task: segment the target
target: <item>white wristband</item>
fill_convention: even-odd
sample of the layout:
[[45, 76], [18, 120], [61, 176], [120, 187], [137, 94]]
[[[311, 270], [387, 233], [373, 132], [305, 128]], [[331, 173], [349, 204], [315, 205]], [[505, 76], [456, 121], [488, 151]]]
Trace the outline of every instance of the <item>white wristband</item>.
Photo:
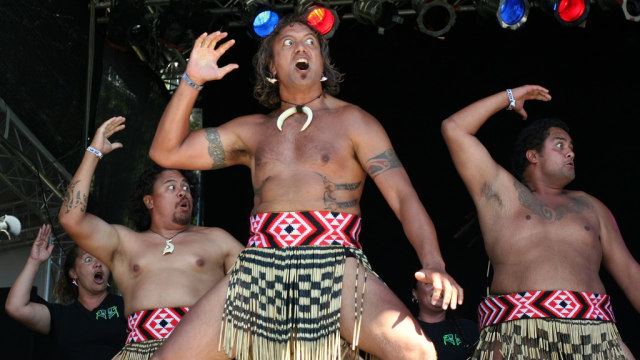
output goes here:
[[85, 150], [89, 152], [90, 152], [95, 155], [100, 159], [104, 158], [102, 152], [90, 146]]
[[185, 71], [182, 75], [182, 79], [191, 87], [199, 91], [200, 90], [202, 90], [203, 86], [195, 83], [189, 78]]
[[505, 109], [508, 110], [512, 110], [516, 105], [516, 101], [514, 97], [511, 89], [506, 89], [507, 94], [509, 99], [509, 106]]

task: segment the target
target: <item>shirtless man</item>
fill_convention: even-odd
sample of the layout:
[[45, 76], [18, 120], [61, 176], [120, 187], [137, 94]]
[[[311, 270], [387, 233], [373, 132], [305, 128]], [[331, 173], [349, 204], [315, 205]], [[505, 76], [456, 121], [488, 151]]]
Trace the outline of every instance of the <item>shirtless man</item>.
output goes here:
[[[403, 225], [406, 235], [417, 252], [423, 268], [415, 274], [419, 280], [434, 283], [433, 303], [443, 294], [443, 308], [462, 303], [462, 288], [446, 273], [433, 224], [417, 195], [381, 124], [361, 108], [335, 98], [341, 77], [329, 59], [327, 42], [300, 18], [284, 17], [274, 32], [264, 40], [256, 56], [256, 98], [265, 105], [276, 109], [270, 113], [241, 116], [218, 127], [189, 132], [189, 115], [197, 97], [199, 86], [210, 80], [219, 80], [238, 66], [232, 63], [220, 68], [216, 62], [234, 43], [233, 39], [222, 43], [227, 33], [204, 34], [196, 40], [184, 77], [163, 114], [150, 150], [150, 158], [164, 166], [191, 169], [216, 169], [234, 165], [250, 167], [254, 191], [254, 206], [250, 220], [252, 235], [228, 278], [203, 297], [154, 358], [177, 359], [185, 352], [198, 359], [218, 359], [235, 356], [239, 359], [284, 359], [288, 350], [304, 359], [337, 359], [340, 355], [340, 335], [353, 346], [384, 359], [435, 359], [435, 350], [408, 309], [371, 269], [358, 241], [360, 221], [360, 200], [367, 174], [371, 177]], [[398, 238], [384, 239], [391, 246]]]
[[244, 246], [223, 229], [191, 225], [193, 205], [191, 185], [185, 176], [186, 171], [168, 170], [154, 165], [140, 176], [137, 187], [139, 204], [147, 208], [136, 212], [135, 222], [141, 232], [134, 231], [125, 226], [107, 223], [98, 217], [86, 212], [90, 186], [95, 169], [102, 156], [122, 147], [121, 143], [110, 143], [109, 137], [124, 128], [125, 118], [115, 117], [106, 121], [98, 128], [89, 148], [68, 187], [64, 203], [59, 212], [59, 220], [68, 235], [80, 246], [98, 258], [110, 268], [114, 279], [124, 299], [125, 315], [129, 317], [129, 333], [126, 345], [116, 358], [127, 359], [131, 354], [149, 357], [172, 331], [180, 319], [201, 296], [226, 275]]
[[627, 248], [613, 216], [604, 204], [589, 194], [563, 188], [575, 179], [573, 143], [565, 123], [556, 119], [544, 119], [533, 122], [520, 133], [513, 156], [513, 174], [497, 164], [475, 134], [490, 117], [502, 109], [513, 110], [526, 119], [525, 100], [550, 101], [551, 97], [547, 89], [532, 84], [498, 93], [473, 103], [443, 121], [442, 132], [456, 168], [467, 188], [476, 207], [486, 250], [494, 272], [490, 290], [492, 295], [479, 305], [481, 336], [474, 359], [503, 359], [515, 355], [538, 359], [571, 358], [573, 353], [592, 354], [592, 359], [623, 359], [623, 350], [629, 359], [633, 357], [621, 341], [616, 329], [608, 295], [599, 276], [600, 266], [604, 265], [623, 290], [635, 308], [640, 312], [640, 267]]

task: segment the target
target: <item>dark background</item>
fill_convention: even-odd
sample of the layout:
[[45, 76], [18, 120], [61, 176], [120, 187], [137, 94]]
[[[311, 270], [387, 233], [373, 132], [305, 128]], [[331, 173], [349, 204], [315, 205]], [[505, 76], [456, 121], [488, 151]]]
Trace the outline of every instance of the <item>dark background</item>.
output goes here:
[[[494, 20], [484, 20], [474, 12], [461, 12], [443, 41], [418, 32], [411, 18], [381, 35], [372, 28], [351, 20], [344, 20], [330, 42], [333, 63], [346, 75], [339, 97], [362, 107], [381, 121], [438, 231], [442, 253], [449, 271], [465, 289], [465, 302], [458, 314], [472, 318], [485, 290], [487, 260], [475, 218], [475, 210], [452, 164], [439, 131], [442, 119], [473, 101], [501, 90], [525, 84], [537, 84], [547, 87], [554, 99], [549, 103], [527, 103], [530, 118], [556, 116], [568, 121], [575, 144], [577, 179], [567, 187], [594, 194], [610, 208], [632, 253], [638, 260], [640, 252], [638, 221], [640, 214], [637, 135], [640, 89], [639, 63], [640, 24], [625, 20], [621, 11], [605, 11], [593, 3], [585, 28], [563, 27], [534, 7], [525, 26], [516, 31], [501, 29]], [[0, 1], [0, 95], [57, 158], [73, 173], [84, 151], [83, 130], [88, 111], [91, 137], [95, 126], [113, 115], [127, 116], [127, 130], [120, 136], [126, 147], [104, 159], [98, 169], [94, 192], [96, 213], [111, 222], [124, 222], [124, 203], [137, 173], [147, 164], [146, 155], [156, 124], [170, 96], [152, 71], [131, 52], [114, 49], [104, 43], [105, 28], [98, 26], [93, 71], [87, 72], [88, 15], [85, 1], [8, 1]], [[372, 182], [367, 182], [361, 205], [363, 221], [361, 243], [375, 270], [410, 308], [410, 285], [413, 272], [420, 267], [398, 221]], [[241, 66], [221, 81], [205, 85], [197, 105], [203, 110], [204, 126], [216, 126], [238, 115], [266, 111], [253, 99], [251, 58], [258, 44], [239, 27], [228, 30], [237, 43], [221, 60], [220, 64], [237, 63]], [[236, 167], [203, 173], [202, 224], [223, 227], [244, 243], [247, 236], [252, 194], [248, 168]], [[477, 134], [499, 162], [506, 165], [517, 132], [525, 124], [517, 114], [504, 111], [493, 117]], [[623, 337], [636, 356], [640, 356], [640, 316], [604, 269], [602, 273]], [[87, 107], [87, 75], [92, 74], [94, 83]]]

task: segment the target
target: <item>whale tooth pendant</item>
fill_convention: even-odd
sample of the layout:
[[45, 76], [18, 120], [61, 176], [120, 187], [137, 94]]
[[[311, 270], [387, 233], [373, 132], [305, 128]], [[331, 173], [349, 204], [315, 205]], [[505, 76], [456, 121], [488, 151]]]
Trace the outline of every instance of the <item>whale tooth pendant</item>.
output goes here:
[[174, 245], [170, 242], [174, 239], [172, 238], [168, 239], [166, 239], [166, 245], [162, 255], [169, 254], [173, 253], [174, 249]]
[[286, 110], [278, 117], [277, 122], [277, 128], [282, 132], [282, 126], [285, 120], [292, 115], [296, 113], [303, 113], [307, 115], [307, 119], [305, 123], [302, 127], [300, 131], [304, 131], [310, 124], [312, 120], [313, 116], [312, 110], [307, 106], [295, 106]]

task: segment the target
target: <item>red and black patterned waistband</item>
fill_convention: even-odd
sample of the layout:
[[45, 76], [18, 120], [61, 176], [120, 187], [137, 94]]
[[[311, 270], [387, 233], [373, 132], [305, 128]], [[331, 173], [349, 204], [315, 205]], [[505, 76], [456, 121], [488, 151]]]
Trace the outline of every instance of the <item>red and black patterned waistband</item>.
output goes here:
[[614, 316], [609, 296], [605, 294], [558, 290], [553, 291], [530, 291], [497, 296], [484, 299], [478, 307], [478, 315], [479, 325], [481, 329], [490, 325], [520, 319], [543, 318], [583, 319], [615, 322]]
[[251, 234], [246, 247], [275, 247], [336, 245], [362, 248], [358, 240], [361, 227], [361, 218], [355, 214], [324, 211], [310, 211], [303, 212], [258, 213], [250, 218], [250, 230]]
[[176, 308], [161, 308], [150, 310], [142, 310], [135, 313], [128, 317], [128, 335], [126, 344], [145, 341], [147, 340], [167, 338], [177, 325], [185, 314], [189, 311], [189, 307], [178, 307]]

